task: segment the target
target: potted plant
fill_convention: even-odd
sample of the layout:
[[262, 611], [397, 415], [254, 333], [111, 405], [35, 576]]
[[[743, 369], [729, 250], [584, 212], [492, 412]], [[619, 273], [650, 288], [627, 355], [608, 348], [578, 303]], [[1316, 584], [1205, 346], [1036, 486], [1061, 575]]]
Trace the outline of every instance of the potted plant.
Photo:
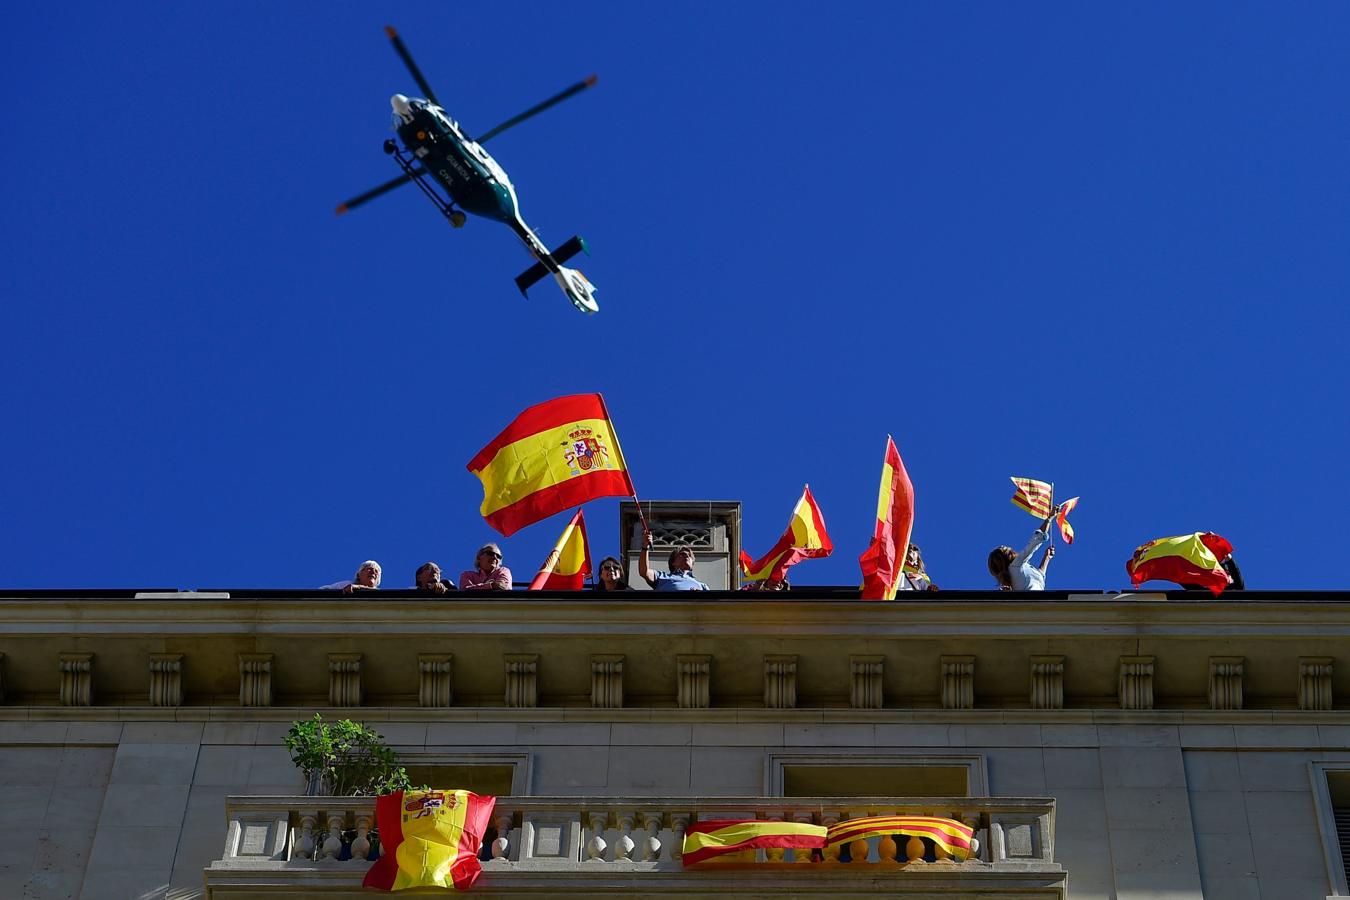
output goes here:
[[360, 723], [345, 718], [329, 724], [317, 712], [311, 720], [293, 722], [284, 740], [293, 761], [304, 773], [307, 783], [306, 794], [312, 796], [374, 796], [411, 788], [406, 769], [399, 763], [397, 755], [385, 744], [382, 735]]

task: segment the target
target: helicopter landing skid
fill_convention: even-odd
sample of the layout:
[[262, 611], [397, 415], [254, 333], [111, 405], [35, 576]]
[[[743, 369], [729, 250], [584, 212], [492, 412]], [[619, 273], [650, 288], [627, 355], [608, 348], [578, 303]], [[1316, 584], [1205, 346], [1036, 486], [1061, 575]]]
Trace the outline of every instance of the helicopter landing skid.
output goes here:
[[463, 211], [454, 208], [453, 204], [445, 201], [440, 195], [426, 180], [426, 171], [417, 167], [400, 149], [393, 140], [385, 140], [384, 149], [386, 153], [392, 155], [409, 180], [415, 183], [419, 188], [446, 218], [454, 228], [462, 228], [468, 219]]

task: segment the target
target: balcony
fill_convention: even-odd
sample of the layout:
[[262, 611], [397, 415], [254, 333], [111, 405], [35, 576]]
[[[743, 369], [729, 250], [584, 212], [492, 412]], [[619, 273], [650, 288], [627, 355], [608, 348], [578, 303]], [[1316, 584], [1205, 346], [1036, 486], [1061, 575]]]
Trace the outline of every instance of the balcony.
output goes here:
[[[1017, 798], [795, 798], [791, 799], [729, 798], [710, 800], [651, 797], [498, 797], [494, 829], [484, 847], [483, 874], [472, 893], [486, 897], [526, 892], [724, 895], [728, 894], [870, 896], [881, 890], [909, 897], [1065, 898], [1066, 874], [1054, 858], [1055, 801]], [[315, 899], [359, 892], [372, 855], [373, 797], [231, 797], [226, 802], [227, 829], [223, 854], [204, 871], [208, 898], [233, 898], [275, 894]], [[867, 815], [943, 815], [974, 827], [979, 854], [961, 863], [945, 857], [929, 842], [875, 838], [813, 855], [793, 850], [745, 851], [730, 862], [707, 862], [686, 870], [681, 862], [684, 829], [693, 821], [718, 818], [777, 819], [826, 825]]]

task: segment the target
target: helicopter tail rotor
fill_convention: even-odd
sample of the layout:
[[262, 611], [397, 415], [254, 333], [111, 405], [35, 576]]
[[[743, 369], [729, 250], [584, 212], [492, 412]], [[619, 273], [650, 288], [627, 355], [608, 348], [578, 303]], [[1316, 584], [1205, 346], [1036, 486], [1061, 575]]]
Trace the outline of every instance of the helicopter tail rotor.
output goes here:
[[[584, 239], [574, 236], [552, 251], [550, 255], [555, 263], [560, 264], [569, 260], [580, 252], [585, 252], [590, 255]], [[549, 275], [550, 271], [543, 262], [538, 262], [520, 275], [515, 280], [517, 286], [523, 296], [527, 296], [528, 289]]]

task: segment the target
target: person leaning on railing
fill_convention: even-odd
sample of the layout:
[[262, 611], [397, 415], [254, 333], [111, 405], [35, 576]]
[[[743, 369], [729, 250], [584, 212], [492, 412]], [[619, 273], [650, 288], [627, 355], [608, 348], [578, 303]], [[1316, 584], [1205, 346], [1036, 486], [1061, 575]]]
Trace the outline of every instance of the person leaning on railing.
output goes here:
[[632, 590], [627, 583], [623, 576], [622, 564], [617, 558], [610, 556], [601, 560], [598, 571], [598, 577], [591, 589], [596, 592], [624, 592]]
[[382, 576], [382, 571], [379, 563], [373, 560], [367, 560], [361, 564], [356, 573], [353, 580], [345, 580], [321, 586], [319, 590], [338, 590], [348, 594], [364, 590], [378, 590]]
[[897, 590], [924, 591], [937, 591], [938, 587], [933, 584], [926, 571], [920, 549], [916, 544], [909, 544], [901, 577], [897, 584]]
[[502, 564], [503, 557], [500, 547], [494, 543], [489, 543], [482, 546], [476, 554], [476, 569], [462, 572], [459, 578], [459, 589], [464, 590], [500, 590], [511, 591], [513, 583], [511, 571]]
[[456, 590], [455, 585], [442, 580], [442, 572], [438, 564], [430, 561], [417, 568], [415, 575], [415, 590], [420, 593], [437, 594], [444, 594]]

